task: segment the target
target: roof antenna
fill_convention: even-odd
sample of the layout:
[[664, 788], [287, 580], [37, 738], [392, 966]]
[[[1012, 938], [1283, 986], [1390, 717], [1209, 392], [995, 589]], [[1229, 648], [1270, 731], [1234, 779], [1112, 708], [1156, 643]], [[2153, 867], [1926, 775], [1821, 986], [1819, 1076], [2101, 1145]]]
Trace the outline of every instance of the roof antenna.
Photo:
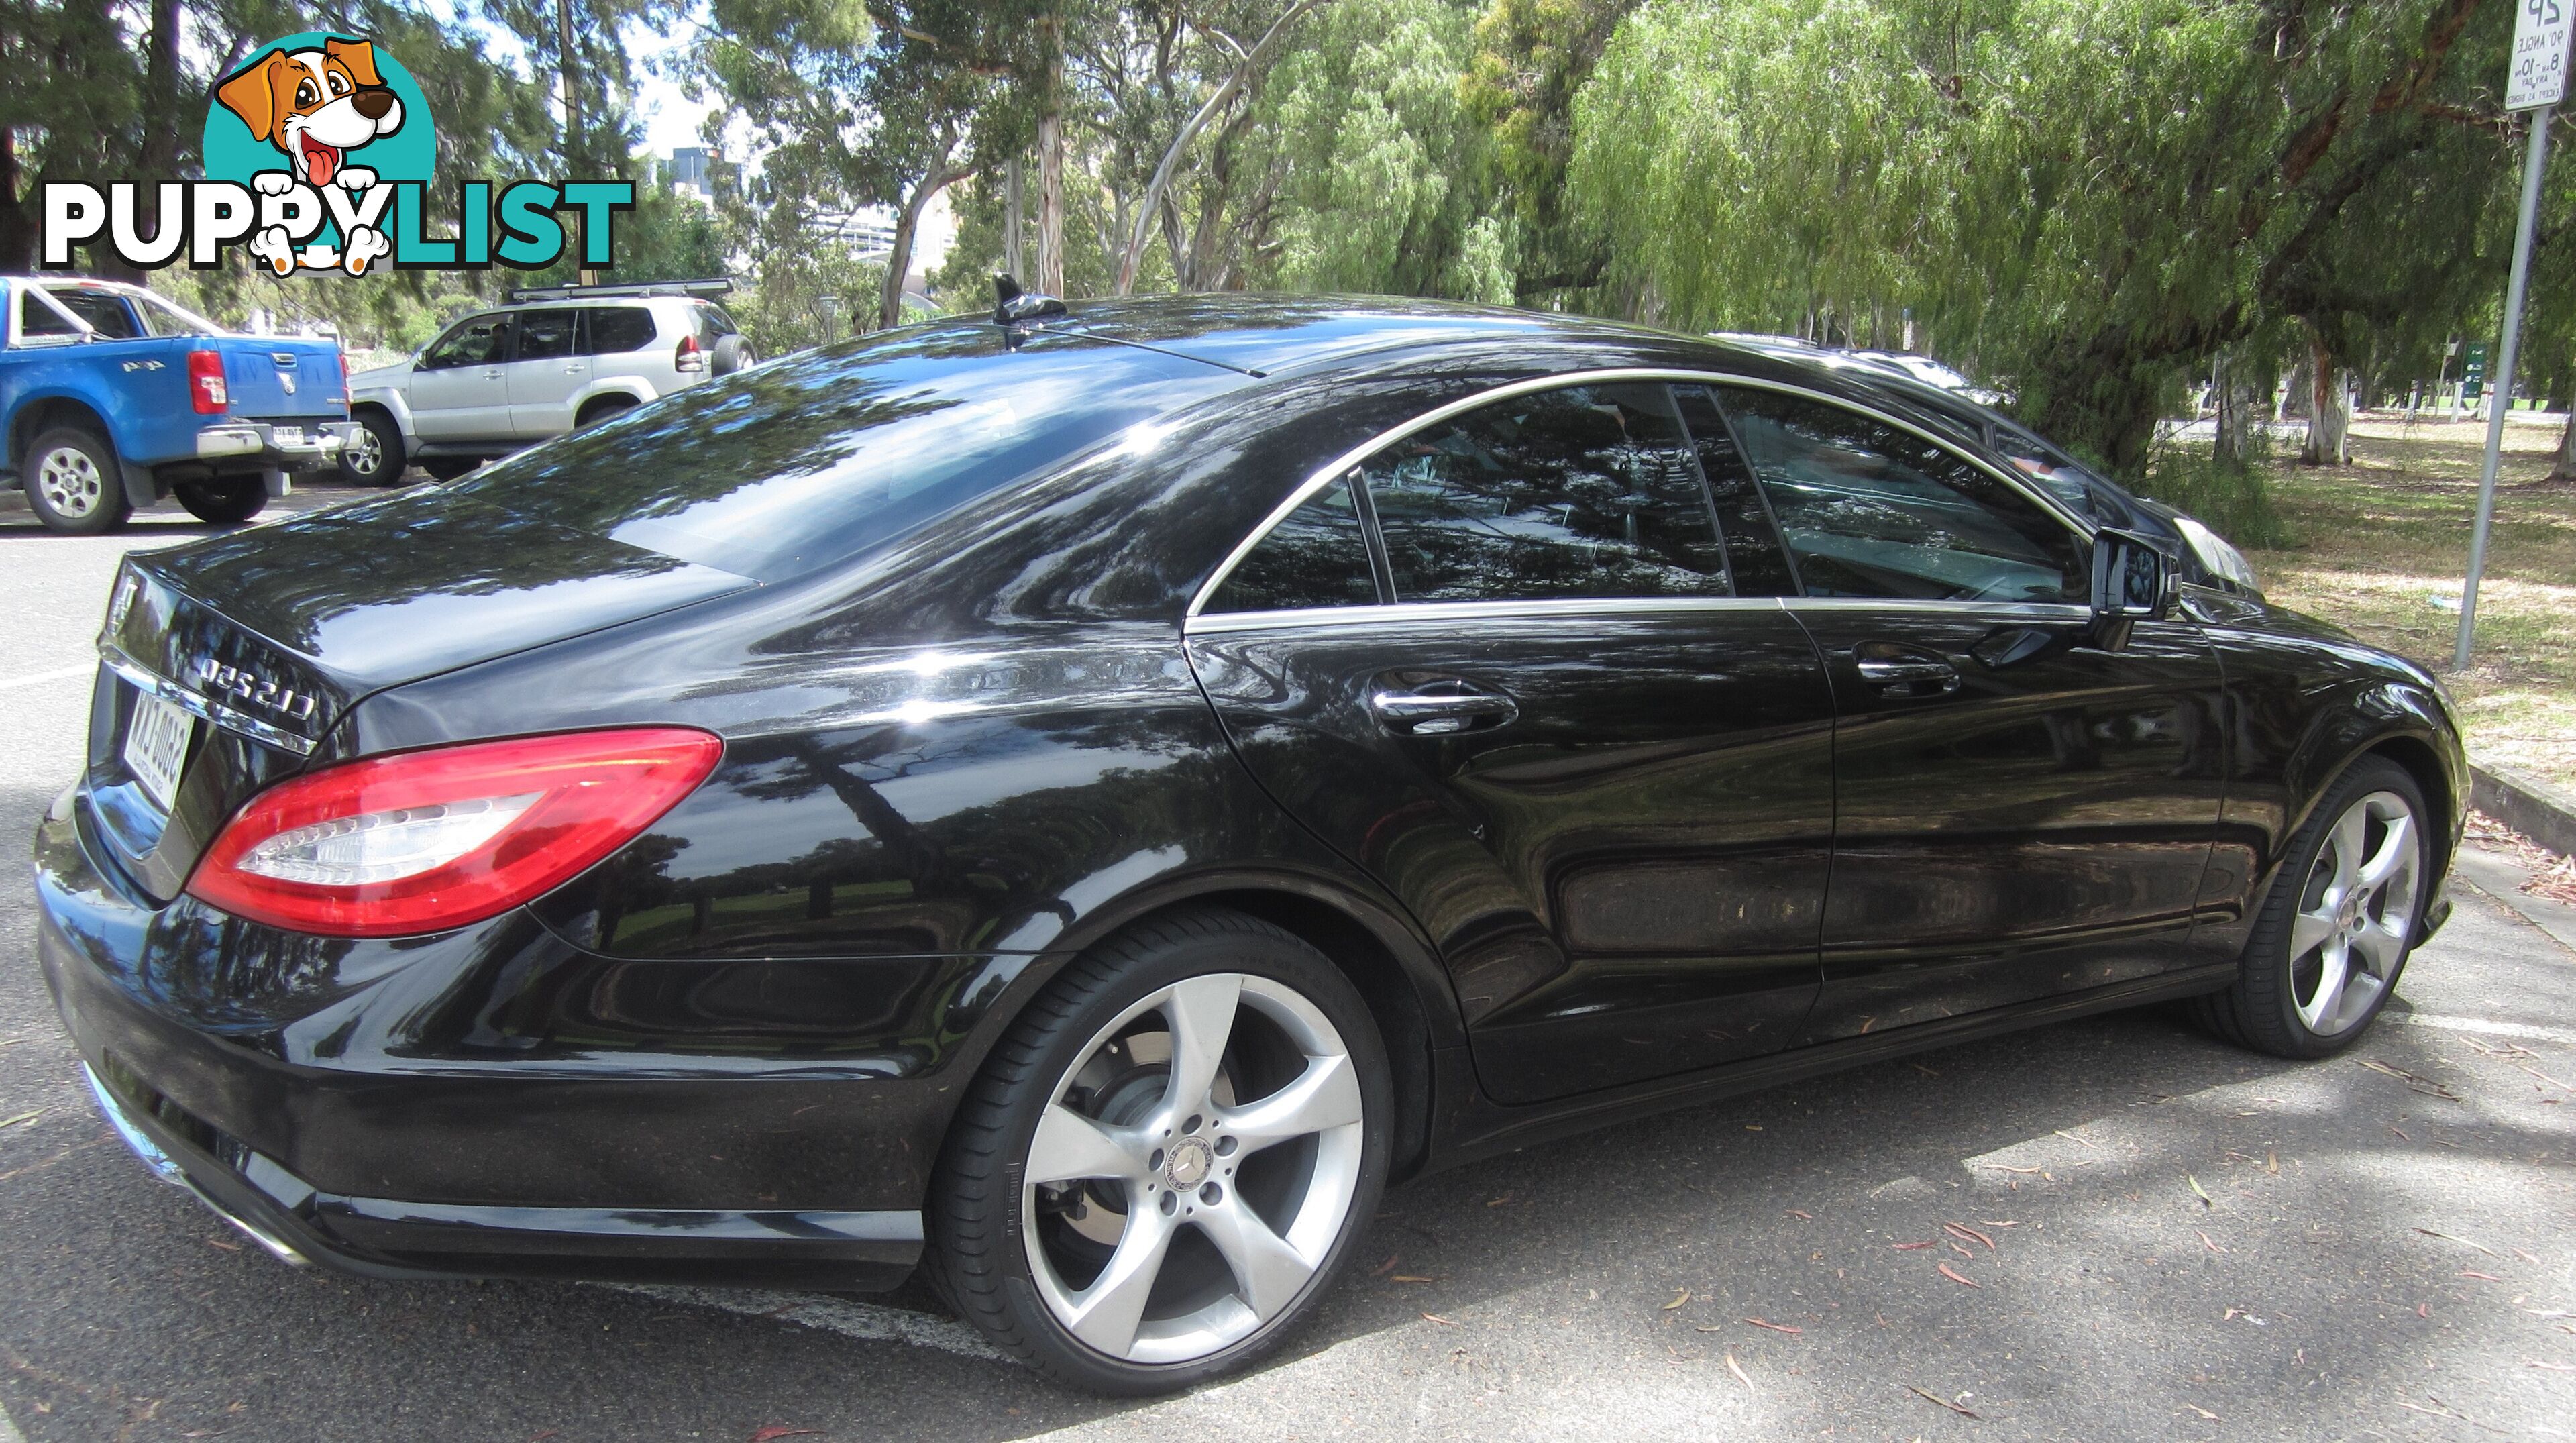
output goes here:
[[1007, 326], [1035, 322], [1069, 313], [1064, 301], [1054, 297], [1025, 291], [1015, 278], [1006, 272], [994, 275], [996, 304], [993, 315], [995, 323]]

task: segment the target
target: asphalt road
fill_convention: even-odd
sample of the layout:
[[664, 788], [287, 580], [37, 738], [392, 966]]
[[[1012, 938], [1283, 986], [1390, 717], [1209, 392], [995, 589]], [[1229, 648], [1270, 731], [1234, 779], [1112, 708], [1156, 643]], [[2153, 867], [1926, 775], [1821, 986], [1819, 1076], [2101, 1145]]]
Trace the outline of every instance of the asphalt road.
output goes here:
[[[2160, 1010], [2113, 1016], [1950, 1050], [1622, 1127], [1420, 1181], [1388, 1197], [1355, 1276], [1275, 1363], [1182, 1399], [1122, 1405], [1067, 1393], [996, 1357], [925, 1302], [509, 1283], [387, 1284], [283, 1268], [132, 1160], [93, 1111], [33, 966], [30, 889], [14, 863], [0, 875], [0, 1439], [472, 1440], [749, 1439], [778, 1427], [839, 1439], [1197, 1436], [2085, 1438], [2576, 1438], [2576, 911], [2510, 897], [2511, 865], [2485, 855], [2449, 929], [2414, 962], [2392, 1014], [2343, 1058], [2296, 1066], [2231, 1050]], [[1, 509], [0, 838], [23, 838], [77, 766], [95, 629], [118, 554], [203, 534], [182, 515], [146, 514], [122, 537], [70, 541]]]

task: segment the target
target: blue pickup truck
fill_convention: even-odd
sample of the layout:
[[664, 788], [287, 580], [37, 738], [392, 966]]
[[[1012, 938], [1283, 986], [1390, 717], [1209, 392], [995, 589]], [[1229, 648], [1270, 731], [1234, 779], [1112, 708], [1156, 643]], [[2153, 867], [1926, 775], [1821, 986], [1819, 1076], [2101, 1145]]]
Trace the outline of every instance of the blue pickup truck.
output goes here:
[[89, 279], [6, 277], [6, 348], [0, 348], [0, 417], [8, 478], [26, 491], [32, 511], [48, 529], [73, 534], [99, 534], [121, 525], [132, 510], [173, 495], [199, 519], [226, 524], [247, 520], [289, 487], [292, 474], [335, 464], [348, 439], [347, 368], [336, 341], [233, 335], [142, 287]]

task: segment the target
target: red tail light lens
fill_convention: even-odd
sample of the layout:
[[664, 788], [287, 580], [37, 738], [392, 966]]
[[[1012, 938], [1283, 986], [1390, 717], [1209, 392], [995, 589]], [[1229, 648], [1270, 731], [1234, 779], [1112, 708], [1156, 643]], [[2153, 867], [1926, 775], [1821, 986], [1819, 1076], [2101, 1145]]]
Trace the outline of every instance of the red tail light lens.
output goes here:
[[701, 346], [694, 334], [682, 336], [675, 351], [675, 368], [684, 372], [693, 372], [703, 369], [705, 362]]
[[721, 758], [722, 742], [712, 734], [678, 728], [640, 728], [531, 737], [451, 746], [348, 763], [282, 783], [247, 802], [203, 855], [186, 889], [201, 901], [235, 915], [291, 931], [341, 937], [387, 937], [438, 932], [489, 918], [560, 886], [637, 836], [702, 782]]
[[193, 409], [198, 414], [221, 414], [228, 410], [229, 401], [223, 354], [210, 350], [192, 350], [188, 355], [189, 390]]

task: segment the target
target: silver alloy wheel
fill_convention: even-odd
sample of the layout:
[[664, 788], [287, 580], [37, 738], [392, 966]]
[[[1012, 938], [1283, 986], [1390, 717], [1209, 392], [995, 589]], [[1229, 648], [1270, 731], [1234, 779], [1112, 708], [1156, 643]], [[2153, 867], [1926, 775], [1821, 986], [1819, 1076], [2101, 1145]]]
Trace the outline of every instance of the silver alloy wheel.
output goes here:
[[[1031, 1141], [1021, 1196], [1023, 1242], [1032, 1277], [1052, 1316], [1076, 1339], [1107, 1357], [1163, 1365], [1200, 1359], [1248, 1338], [1300, 1297], [1347, 1224], [1363, 1161], [1363, 1099], [1353, 1060], [1337, 1029], [1309, 999], [1279, 981], [1245, 974], [1211, 974], [1172, 983], [1133, 1005], [1091, 1039], [1056, 1085]], [[1255, 1073], [1244, 1060], [1261, 1042], [1276, 1057], [1302, 1058], [1303, 1068], [1249, 1101], [1237, 1100]]]
[[2341, 1034], [2366, 1018], [2392, 979], [2404, 954], [2416, 909], [2422, 847], [2410, 804], [2393, 792], [2378, 791], [2354, 800], [2334, 824], [2307, 880], [2291, 929], [2289, 952], [2293, 1000], [2302, 1022], [2318, 1037]]
[[101, 504], [105, 493], [104, 481], [97, 463], [85, 450], [71, 446], [58, 446], [44, 455], [38, 465], [37, 477], [39, 490], [50, 509], [65, 520], [77, 520], [87, 517]]
[[360, 425], [347, 445], [348, 458], [353, 469], [368, 477], [374, 477], [383, 463], [384, 453], [380, 438], [371, 426]]

